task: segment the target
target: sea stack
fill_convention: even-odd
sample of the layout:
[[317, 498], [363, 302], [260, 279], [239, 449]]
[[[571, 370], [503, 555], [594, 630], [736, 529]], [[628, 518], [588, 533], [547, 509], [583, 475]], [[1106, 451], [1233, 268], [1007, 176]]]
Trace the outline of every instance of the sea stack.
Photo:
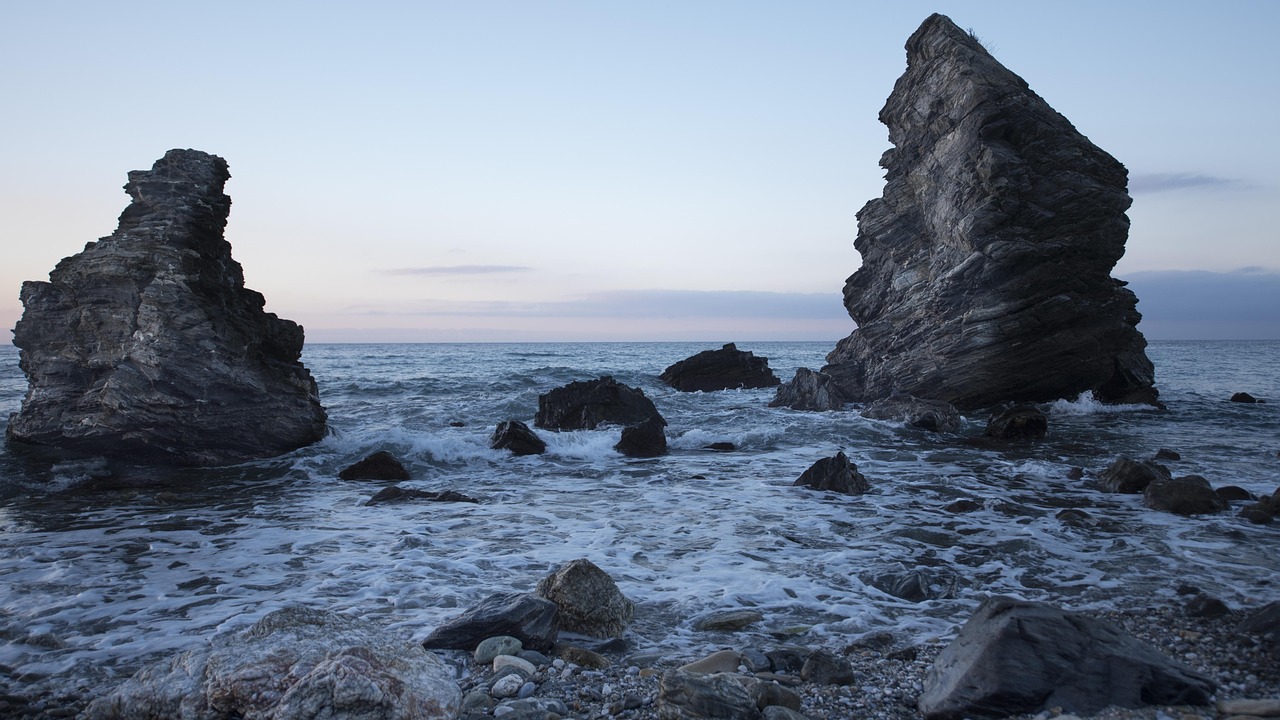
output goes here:
[[907, 67], [880, 113], [893, 146], [879, 161], [887, 173], [883, 197], [868, 202], [858, 214], [859, 230], [855, 243], [863, 264], [844, 285], [844, 304], [858, 327], [828, 355], [825, 371], [851, 399], [865, 403], [899, 393], [948, 402], [965, 411], [1009, 401], [1048, 401], [1092, 391], [1102, 402], [1158, 404], [1152, 362], [1146, 357], [1136, 296], [1109, 273], [1123, 254], [1129, 226], [1126, 167], [1088, 140], [982, 46], [977, 38], [937, 13], [926, 20], [907, 42]]
[[300, 361], [304, 338], [301, 326], [264, 311], [264, 296], [244, 287], [243, 273], [223, 235], [231, 200], [222, 192], [230, 173], [224, 159], [194, 150], [171, 150], [148, 171], [130, 171], [125, 189], [133, 201], [121, 214], [117, 231], [58, 263], [47, 282], [26, 281], [20, 292], [25, 311], [13, 334], [30, 387], [19, 412], [11, 416], [6, 434], [12, 440], [52, 446], [144, 464], [214, 467], [281, 454], [322, 438], [327, 423], [314, 379]]

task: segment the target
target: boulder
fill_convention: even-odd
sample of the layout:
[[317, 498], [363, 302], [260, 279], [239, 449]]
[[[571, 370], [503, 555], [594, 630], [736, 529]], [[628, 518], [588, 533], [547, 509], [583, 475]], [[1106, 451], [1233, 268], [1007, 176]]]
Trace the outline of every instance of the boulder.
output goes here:
[[1254, 501], [1255, 499], [1252, 493], [1246, 489], [1235, 485], [1228, 485], [1214, 489], [1219, 497], [1228, 503], [1242, 501]]
[[407, 470], [389, 451], [378, 451], [340, 471], [338, 477], [343, 480], [366, 480], [389, 481], [410, 480], [411, 476]]
[[1130, 222], [1125, 213], [1131, 203], [1125, 166], [1096, 146], [988, 52], [976, 38], [942, 15], [931, 15], [907, 41], [907, 67], [880, 113], [893, 146], [879, 160], [887, 175], [883, 196], [867, 203], [858, 213], [857, 248], [862, 266], [844, 284], [844, 305], [858, 327], [829, 354], [824, 369], [855, 402], [868, 402], [900, 392], [949, 402], [964, 411], [1010, 402], [1036, 402], [1075, 397], [1090, 390], [1102, 402], [1157, 404], [1153, 366], [1146, 355], [1135, 294], [1109, 274], [1123, 254]]
[[10, 439], [154, 465], [218, 466], [278, 455], [315, 442], [326, 433], [326, 418], [313, 377], [301, 363], [303, 328], [264, 310], [264, 296], [244, 287], [243, 271], [223, 236], [231, 201], [222, 191], [230, 173], [224, 159], [194, 150], [171, 150], [148, 171], [130, 171], [125, 189], [132, 201], [120, 216], [117, 230], [57, 264], [47, 282], [27, 281], [20, 292], [25, 311], [13, 332], [29, 387], [20, 411], [10, 416], [6, 434]]
[[544, 453], [548, 445], [540, 438], [523, 422], [516, 420], [510, 420], [499, 423], [491, 437], [490, 444], [491, 449], [508, 449], [516, 456], [524, 456]]
[[517, 638], [525, 648], [543, 652], [549, 651], [555, 642], [560, 627], [559, 608], [553, 602], [529, 593], [498, 593], [490, 596], [462, 614], [437, 626], [422, 643], [427, 649], [458, 649], [473, 652], [483, 640], [496, 636], [505, 635]]
[[955, 432], [960, 428], [961, 420], [958, 410], [947, 402], [918, 398], [908, 395], [894, 395], [871, 403], [862, 409], [861, 416], [871, 419], [901, 422], [911, 426], [935, 432]]
[[754, 356], [752, 352], [738, 350], [733, 343], [728, 343], [718, 350], [703, 351], [667, 367], [660, 376], [662, 382], [682, 392], [711, 391], [730, 389], [771, 387], [779, 385], [780, 381], [769, 368], [767, 358]]
[[1266, 401], [1258, 399], [1246, 392], [1236, 392], [1230, 398], [1231, 402], [1250, 404], [1263, 403]]
[[839, 451], [836, 456], [817, 461], [794, 482], [792, 486], [804, 486], [819, 490], [831, 491], [854, 495], [865, 494], [870, 488], [870, 484], [843, 452]]
[[779, 387], [768, 407], [787, 407], [798, 410], [815, 411], [840, 410], [848, 401], [844, 394], [829, 375], [806, 368], [798, 368], [793, 379]]
[[998, 596], [987, 599], [961, 629], [956, 639], [941, 652], [926, 676], [917, 707], [927, 720], [957, 720], [964, 717], [1033, 714], [1057, 707], [1068, 713], [1091, 714], [1109, 706], [1136, 707], [1147, 705], [1205, 705], [1217, 688], [1212, 680], [1171, 659], [1107, 623], [1047, 605]]
[[208, 647], [185, 652], [136, 674], [110, 694], [93, 702], [82, 717], [91, 720], [162, 718], [169, 720], [215, 720], [232, 717], [296, 720], [319, 718], [451, 719], [457, 716], [463, 698], [449, 667], [415, 643], [362, 620], [330, 612], [295, 607], [273, 612], [245, 631], [215, 637]]
[[836, 685], [845, 686], [852, 685], [857, 678], [851, 663], [846, 659], [822, 650], [812, 652], [805, 661], [800, 671], [800, 677], [805, 682], [821, 685]]
[[1196, 474], [1174, 478], [1160, 478], [1152, 480], [1143, 491], [1143, 505], [1152, 509], [1182, 515], [1211, 514], [1227, 510], [1229, 504], [1217, 494], [1206, 479]]
[[999, 439], [1041, 439], [1047, 434], [1048, 418], [1042, 411], [1031, 405], [1014, 405], [994, 414], [989, 418], [985, 433], [987, 437]]
[[539, 408], [535, 418], [535, 426], [555, 430], [570, 430], [593, 429], [606, 424], [625, 426], [634, 425], [656, 416], [665, 424], [653, 403], [644, 394], [642, 390], [619, 383], [611, 376], [604, 376], [596, 380], [574, 382], [539, 396]]
[[611, 577], [588, 559], [580, 558], [565, 564], [538, 582], [537, 595], [552, 602], [559, 608], [560, 626], [562, 630], [596, 638], [620, 637], [634, 616], [634, 603], [623, 595]]
[[667, 454], [668, 450], [664, 429], [665, 422], [654, 416], [637, 425], [627, 427], [622, 430], [620, 441], [613, 448], [625, 456], [636, 458], [648, 458], [657, 457]]
[[1171, 479], [1171, 474], [1167, 468], [1153, 461], [1137, 461], [1121, 456], [1097, 476], [1098, 487], [1105, 492], [1135, 494], [1142, 493], [1152, 481]]
[[1251, 612], [1237, 625], [1236, 630], [1239, 633], [1257, 636], [1273, 657], [1280, 659], [1280, 601], [1273, 601], [1262, 606]]
[[381, 490], [364, 503], [368, 506], [383, 504], [395, 504], [418, 501], [429, 502], [454, 502], [479, 503], [479, 500], [452, 490], [434, 491], [428, 491], [411, 488], [404, 488], [394, 484]]
[[721, 674], [712, 675], [684, 672], [680, 670], [667, 670], [660, 678], [656, 706], [659, 720], [704, 720], [713, 719], [736, 720], [762, 720], [763, 716], [755, 701], [747, 692], [742, 685], [730, 676]]

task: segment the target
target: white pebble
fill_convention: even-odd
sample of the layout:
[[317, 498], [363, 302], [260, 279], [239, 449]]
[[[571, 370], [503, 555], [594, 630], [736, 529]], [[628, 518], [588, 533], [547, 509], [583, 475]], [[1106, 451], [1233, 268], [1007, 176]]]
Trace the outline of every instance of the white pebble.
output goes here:
[[560, 658], [553, 659], [552, 665], [555, 669], [559, 670], [564, 668], [566, 664], [564, 660]]

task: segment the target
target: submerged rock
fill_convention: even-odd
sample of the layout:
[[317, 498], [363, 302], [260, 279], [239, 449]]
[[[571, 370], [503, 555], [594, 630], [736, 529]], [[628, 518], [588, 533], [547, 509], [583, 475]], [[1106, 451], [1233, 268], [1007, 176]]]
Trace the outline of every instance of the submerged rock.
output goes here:
[[1206, 479], [1196, 474], [1181, 477], [1153, 479], [1143, 490], [1143, 504], [1148, 508], [1181, 515], [1212, 514], [1228, 509], [1228, 503], [1217, 494]]
[[664, 383], [682, 392], [709, 391], [743, 388], [761, 388], [779, 385], [780, 381], [769, 368], [767, 358], [753, 356], [752, 352], [738, 350], [733, 343], [728, 343], [718, 350], [703, 351], [667, 367], [659, 377]]
[[824, 369], [854, 401], [867, 402], [899, 392], [946, 401], [965, 411], [1009, 401], [1050, 401], [1092, 391], [1103, 402], [1157, 404], [1153, 366], [1145, 354], [1134, 294], [1109, 274], [1124, 252], [1129, 224], [1126, 168], [1087, 139], [970, 35], [944, 16], [934, 14], [907, 41], [907, 67], [880, 113], [894, 146], [880, 160], [887, 173], [883, 197], [867, 203], [858, 214], [859, 232], [855, 242], [863, 263], [844, 285], [845, 305], [858, 327], [829, 354]]
[[381, 504], [396, 504], [415, 501], [438, 502], [461, 502], [477, 504], [479, 500], [452, 490], [434, 491], [428, 491], [411, 488], [405, 488], [394, 485], [383, 489], [373, 495], [370, 499], [365, 502], [366, 507]]
[[914, 427], [935, 432], [955, 432], [960, 428], [961, 422], [960, 414], [955, 407], [946, 402], [924, 399], [906, 395], [895, 395], [873, 402], [862, 409], [861, 416], [871, 419], [899, 421]]
[[985, 432], [986, 436], [999, 439], [1042, 439], [1048, 432], [1048, 417], [1041, 411], [1032, 405], [1015, 405], [992, 415], [989, 419]]
[[618, 382], [610, 376], [604, 376], [596, 380], [574, 382], [539, 396], [539, 408], [535, 418], [535, 427], [557, 430], [593, 429], [606, 424], [626, 426], [635, 425], [656, 416], [665, 424], [653, 403], [644, 395], [643, 391]]
[[1133, 494], [1142, 493], [1151, 482], [1159, 480], [1166, 480], [1172, 477], [1169, 469], [1153, 461], [1136, 461], [1129, 458], [1120, 457], [1098, 475], [1097, 482], [1100, 489], [1106, 492]]
[[13, 333], [30, 388], [19, 412], [11, 416], [6, 435], [14, 440], [125, 459], [135, 463], [192, 466], [217, 466], [282, 454], [322, 438], [327, 424], [314, 379], [300, 361], [304, 334], [301, 326], [264, 311], [264, 296], [245, 287], [243, 273], [223, 235], [231, 200], [222, 190], [230, 174], [223, 158], [192, 150], [171, 150], [148, 171], [131, 171], [125, 189], [132, 201], [120, 216], [117, 231], [58, 263], [47, 282], [26, 281], [20, 294], [25, 310]]
[[397, 458], [388, 451], [378, 451], [340, 471], [338, 477], [343, 480], [361, 480], [392, 481], [407, 480], [411, 479], [409, 472]]
[[798, 368], [793, 379], [779, 387], [768, 407], [787, 407], [798, 410], [815, 411], [840, 410], [849, 400], [828, 375], [805, 368]]

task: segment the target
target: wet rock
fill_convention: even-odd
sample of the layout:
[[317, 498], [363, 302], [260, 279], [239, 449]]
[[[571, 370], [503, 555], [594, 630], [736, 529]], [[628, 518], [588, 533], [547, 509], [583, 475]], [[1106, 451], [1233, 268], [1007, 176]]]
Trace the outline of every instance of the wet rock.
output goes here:
[[559, 609], [555, 603], [532, 594], [518, 593], [501, 593], [490, 596], [462, 614], [441, 624], [424, 640], [423, 645], [429, 649], [459, 649], [473, 652], [484, 639], [501, 635], [508, 635], [519, 639], [524, 647], [544, 652], [552, 648], [559, 631]]
[[766, 655], [770, 661], [774, 671], [779, 673], [798, 674], [801, 670], [810, 653], [807, 649], [793, 646], [783, 646], [766, 651]]
[[1067, 474], [1067, 478], [1070, 480], [1081, 480], [1084, 476], [1084, 468], [1076, 466], [1070, 469]]
[[411, 476], [405, 467], [390, 453], [386, 451], [378, 451], [346, 468], [339, 472], [338, 477], [343, 480], [366, 480], [389, 481], [410, 480]]
[[1239, 501], [1251, 501], [1255, 499], [1252, 493], [1245, 489], [1238, 486], [1229, 485], [1215, 489], [1215, 491], [1221, 499], [1229, 503]]
[[722, 650], [700, 659], [677, 668], [682, 672], [687, 673], [699, 674], [734, 673], [742, 663], [742, 657], [738, 652], [731, 650]]
[[712, 718], [731, 720], [762, 720], [763, 716], [753, 700], [738, 682], [726, 675], [708, 675], [685, 672], [678, 670], [668, 670], [661, 675], [656, 706], [660, 720], [704, 720]]
[[1155, 454], [1153, 459], [1157, 461], [1163, 460], [1168, 461], [1181, 461], [1181, 454], [1171, 449], [1161, 448]]
[[1154, 479], [1143, 491], [1143, 504], [1147, 507], [1155, 510], [1182, 515], [1208, 514], [1220, 512], [1227, 509], [1228, 505], [1214, 490], [1205, 478], [1195, 475], [1182, 477]]
[[796, 410], [815, 411], [840, 410], [849, 400], [829, 375], [806, 368], [798, 368], [792, 380], [780, 385], [768, 407], [788, 407]]
[[858, 214], [859, 231], [855, 244], [863, 263], [844, 285], [845, 306], [858, 327], [829, 354], [824, 369], [854, 401], [867, 402], [899, 392], [946, 401], [966, 411], [1009, 401], [1040, 402], [1092, 392], [1104, 402], [1156, 403], [1153, 366], [1145, 354], [1134, 294], [1109, 274], [1123, 253], [1129, 226], [1126, 168], [1091, 142], [952, 20], [934, 14], [907, 41], [907, 68], [880, 113], [894, 146], [879, 161], [887, 172], [883, 197], [866, 204]]
[[314, 379], [301, 362], [303, 328], [264, 311], [264, 296], [245, 287], [243, 273], [223, 235], [231, 200], [222, 192], [229, 173], [224, 159], [194, 150], [171, 150], [148, 171], [131, 171], [125, 189], [132, 201], [121, 215], [115, 232], [58, 263], [46, 282], [28, 281], [22, 287], [23, 316], [14, 329], [13, 343], [23, 350], [19, 361], [30, 386], [20, 411], [11, 416], [5, 433], [12, 440], [116, 458], [139, 464], [214, 466], [279, 455], [322, 439], [327, 424]]
[[819, 490], [830, 491], [853, 495], [865, 494], [870, 488], [870, 484], [843, 452], [839, 451], [836, 456], [819, 460], [802, 474], [793, 484], [793, 486], [804, 486]]
[[627, 427], [622, 430], [620, 441], [613, 448], [625, 456], [635, 458], [649, 458], [658, 457], [667, 454], [668, 450], [664, 427], [666, 423], [657, 417], [652, 417], [639, 424]]
[[1093, 713], [1107, 706], [1138, 707], [1145, 705], [1205, 705], [1216, 688], [1214, 681], [1169, 658], [1105, 622], [1042, 604], [995, 596], [985, 601], [961, 629], [957, 638], [943, 650], [927, 674], [917, 707], [927, 720], [955, 720], [967, 716], [996, 716], [1037, 713], [1052, 708], [1079, 714]]
[[662, 418], [653, 403], [644, 395], [643, 391], [623, 384], [608, 376], [604, 376], [596, 380], [574, 382], [539, 396], [539, 408], [535, 418], [535, 427], [557, 430], [593, 429], [606, 424], [626, 426], [639, 424], [652, 417]]
[[988, 437], [999, 439], [1040, 439], [1046, 435], [1048, 427], [1048, 417], [1041, 411], [1032, 405], [1015, 405], [992, 415], [989, 419], [984, 433]]
[[490, 444], [491, 449], [506, 449], [518, 456], [524, 456], [544, 453], [547, 447], [545, 442], [540, 438], [526, 425], [522, 422], [517, 420], [510, 420], [499, 423], [491, 437]]
[[426, 502], [454, 502], [479, 503], [479, 500], [452, 490], [434, 491], [428, 491], [410, 488], [404, 488], [397, 485], [382, 489], [365, 502], [366, 507], [381, 504], [394, 504], [419, 501]]
[[634, 616], [634, 603], [623, 595], [612, 578], [585, 557], [566, 563], [538, 583], [536, 594], [554, 603], [560, 609], [560, 626], [562, 630], [596, 638], [620, 637]]
[[754, 356], [752, 352], [738, 350], [733, 343], [728, 343], [718, 350], [703, 351], [673, 364], [664, 370], [659, 379], [667, 385], [683, 392], [706, 391], [745, 388], [760, 388], [776, 386], [781, 383], [768, 366], [767, 358]]
[[1274, 521], [1274, 517], [1268, 510], [1268, 506], [1262, 503], [1253, 503], [1241, 509], [1238, 515], [1251, 523], [1260, 525], [1269, 524]]
[[956, 513], [956, 514], [972, 512], [982, 509], [983, 505], [980, 503], [971, 499], [964, 498], [953, 502], [943, 508], [944, 512]]
[[89, 720], [164, 718], [176, 720], [207, 720], [224, 717], [253, 717], [298, 720], [305, 718], [397, 717], [456, 718], [463, 697], [447, 665], [416, 644], [369, 623], [335, 613], [299, 608], [289, 608], [271, 613], [243, 632], [215, 637], [208, 648], [181, 653], [170, 660], [142, 670], [109, 695], [93, 702], [83, 716]]
[[728, 610], [713, 612], [698, 618], [692, 623], [695, 630], [707, 632], [712, 631], [729, 631], [738, 630], [763, 621], [763, 615], [757, 611], [749, 610]]
[[809, 655], [800, 671], [800, 677], [805, 682], [821, 685], [839, 685], [844, 686], [851, 685], [857, 680], [852, 665], [848, 660], [838, 657], [828, 651], [818, 650]]
[[895, 395], [871, 403], [862, 409], [861, 414], [865, 418], [902, 422], [910, 426], [934, 432], [956, 432], [961, 426], [961, 416], [955, 407], [945, 402], [918, 398], [906, 395]]
[[1194, 596], [1186, 603], [1184, 610], [1189, 617], [1198, 617], [1214, 619], [1226, 616], [1231, 612], [1230, 608], [1220, 599], [1200, 593]]
[[1067, 508], [1058, 512], [1055, 517], [1065, 525], [1076, 527], [1092, 527], [1098, 524], [1097, 520], [1085, 511], [1073, 508]]
[[1245, 392], [1237, 392], [1230, 397], [1231, 402], [1251, 404], [1261, 403], [1265, 402]]
[[944, 570], [931, 571], [919, 568], [884, 574], [874, 577], [870, 584], [885, 593], [910, 602], [922, 602], [928, 600], [951, 598], [955, 596], [960, 582], [959, 577]]
[[714, 442], [704, 446], [704, 449], [720, 452], [731, 452], [737, 449], [733, 442]]
[[1256, 636], [1269, 648], [1269, 652], [1273, 657], [1280, 658], [1280, 601], [1274, 601], [1262, 606], [1248, 614], [1235, 628], [1238, 633]]
[[1132, 494], [1142, 493], [1151, 482], [1158, 480], [1166, 480], [1171, 478], [1171, 474], [1167, 468], [1152, 461], [1136, 461], [1122, 456], [1100, 473], [1097, 478], [1098, 487], [1105, 492]]

